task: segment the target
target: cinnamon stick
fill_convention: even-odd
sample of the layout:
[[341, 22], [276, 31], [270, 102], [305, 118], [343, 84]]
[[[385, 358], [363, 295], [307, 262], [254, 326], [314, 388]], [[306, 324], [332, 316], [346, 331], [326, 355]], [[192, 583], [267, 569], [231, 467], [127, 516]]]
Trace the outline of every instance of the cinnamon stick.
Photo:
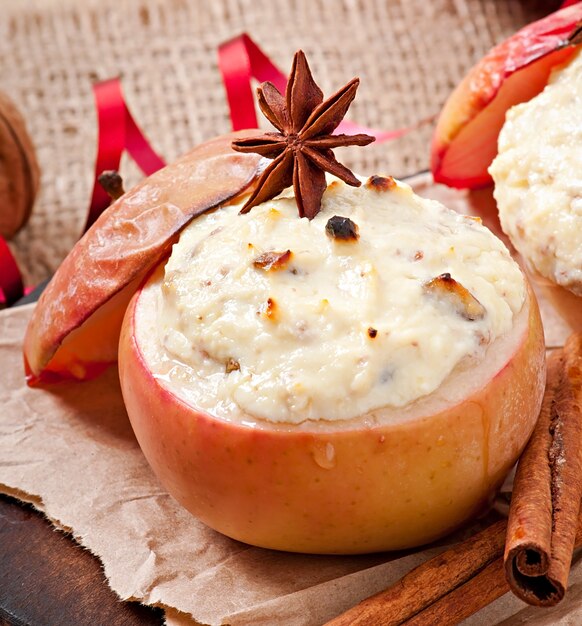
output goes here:
[[[503, 557], [499, 557], [475, 576], [461, 586], [456, 588], [422, 611], [406, 621], [402, 622], [403, 626], [426, 626], [430, 624], [441, 626], [450, 626], [457, 625], [509, 591], [510, 587], [505, 575], [505, 566]], [[574, 548], [582, 547], [582, 517], [579, 516]]]
[[[457, 624], [483, 608], [510, 590], [505, 574], [503, 547], [507, 523], [503, 520], [494, 524], [462, 543], [418, 566], [389, 588], [364, 600], [341, 615], [328, 622], [325, 626], [362, 626], [372, 624], [376, 626], [424, 626], [431, 624], [446, 626]], [[582, 548], [582, 515], [579, 515], [574, 548]]]
[[564, 597], [574, 547], [582, 493], [582, 333], [575, 333], [568, 339], [563, 349], [552, 354], [548, 360], [548, 373], [546, 390], [539, 418], [529, 443], [518, 464], [509, 516], [505, 555], [505, 569], [508, 582], [513, 592], [527, 603], [539, 606], [554, 606]]
[[441, 626], [455, 626], [509, 591], [509, 586], [505, 578], [503, 557], [500, 556], [474, 577], [407, 621], [402, 623], [406, 626], [426, 626], [430, 624]]
[[[480, 572], [487, 570], [484, 582], [476, 583], [485, 585], [476, 595], [484, 597], [489, 590], [491, 573], [487, 567], [498, 560], [501, 564], [507, 523], [503, 520], [497, 522], [460, 544], [431, 559], [413, 570], [390, 588], [366, 599], [336, 618], [327, 623], [327, 626], [362, 626], [372, 624], [376, 626], [393, 626], [404, 623], [454, 590], [463, 586]], [[508, 589], [501, 571], [501, 588]], [[500, 588], [499, 581], [495, 588]]]

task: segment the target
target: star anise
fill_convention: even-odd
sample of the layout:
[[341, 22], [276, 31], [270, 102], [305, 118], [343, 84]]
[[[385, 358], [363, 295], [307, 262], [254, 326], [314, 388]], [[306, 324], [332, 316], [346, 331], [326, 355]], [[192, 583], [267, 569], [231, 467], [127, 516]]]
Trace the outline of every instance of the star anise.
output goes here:
[[278, 131], [234, 141], [232, 147], [239, 152], [256, 153], [273, 160], [260, 176], [255, 190], [240, 212], [245, 214], [253, 207], [276, 196], [292, 184], [300, 216], [312, 219], [320, 210], [322, 197], [326, 188], [325, 171], [353, 186], [360, 186], [360, 182], [351, 171], [337, 161], [332, 152], [333, 148], [354, 145], [364, 146], [374, 141], [374, 137], [365, 134], [349, 135], [332, 135], [346, 113], [355, 96], [360, 80], [355, 78], [325, 101], [321, 90], [314, 81], [304, 53], [300, 50], [295, 54], [284, 97], [271, 82], [264, 82], [258, 89], [258, 103], [263, 113]]

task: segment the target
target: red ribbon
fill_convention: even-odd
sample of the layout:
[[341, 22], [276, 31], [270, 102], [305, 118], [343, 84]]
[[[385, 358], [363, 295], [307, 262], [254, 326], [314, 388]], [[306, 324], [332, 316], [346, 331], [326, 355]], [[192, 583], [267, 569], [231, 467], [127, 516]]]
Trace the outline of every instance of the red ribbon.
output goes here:
[[[284, 92], [287, 84], [287, 77], [265, 54], [247, 34], [244, 33], [220, 45], [218, 53], [218, 62], [226, 92], [230, 113], [232, 129], [236, 131], [248, 128], [257, 128], [258, 126], [251, 80], [253, 78], [260, 82], [271, 81], [280, 92]], [[432, 117], [421, 121], [409, 127], [386, 131], [364, 127], [344, 119], [338, 127], [337, 132], [351, 134], [364, 133], [374, 136], [378, 142], [386, 142], [400, 137], [417, 128], [421, 125], [433, 119]]]
[[124, 149], [129, 153], [146, 176], [152, 174], [166, 165], [153, 149], [133, 118], [124, 99], [121, 87], [120, 80], [116, 78], [95, 84], [93, 88], [97, 111], [98, 127], [98, 147], [95, 168], [95, 178], [89, 211], [84, 230], [85, 232], [110, 203], [110, 198], [98, 182], [98, 177], [104, 170], [118, 170]]
[[18, 266], [4, 238], [0, 236], [0, 305], [10, 306], [12, 304], [24, 295], [24, 291], [22, 279]]

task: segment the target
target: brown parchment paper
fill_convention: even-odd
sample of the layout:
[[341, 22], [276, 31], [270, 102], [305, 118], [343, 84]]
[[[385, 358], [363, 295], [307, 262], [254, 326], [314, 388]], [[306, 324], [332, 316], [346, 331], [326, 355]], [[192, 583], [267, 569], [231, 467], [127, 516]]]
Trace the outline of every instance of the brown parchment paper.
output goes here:
[[[21, 352], [22, 338], [33, 304], [0, 313], [0, 490], [35, 504], [60, 528], [72, 532], [76, 540], [100, 558], [110, 586], [122, 598], [165, 606], [167, 624], [183, 626], [197, 622], [205, 624], [315, 626], [323, 623], [365, 598], [392, 584], [408, 571], [440, 550], [442, 546], [412, 552], [344, 557], [294, 555], [250, 547], [227, 538], [207, 528], [180, 507], [157, 482], [135, 440], [122, 401], [115, 367], [93, 382], [64, 384], [42, 389], [29, 389], [24, 382]], [[582, 622], [582, 567], [577, 560], [572, 570], [571, 587], [564, 603], [549, 611], [531, 608], [508, 594], [467, 621], [471, 625], [505, 623], [573, 624]], [[435, 198], [464, 213], [480, 214], [492, 229], [497, 230], [490, 196], [485, 192], [471, 195], [434, 185], [428, 175], [411, 179], [417, 192]], [[541, 303], [548, 344], [560, 345], [569, 331], [543, 299]]]
[[[289, 554], [249, 547], [212, 531], [188, 514], [164, 491], [151, 472], [135, 440], [123, 406], [115, 367], [97, 380], [81, 384], [64, 384], [48, 389], [27, 389], [21, 370], [21, 341], [33, 305], [0, 312], [0, 407], [0, 490], [27, 500], [45, 512], [57, 527], [70, 531], [78, 541], [101, 559], [109, 584], [120, 597], [168, 607], [167, 624], [178, 626], [194, 623], [192, 618], [204, 624], [313, 626], [321, 624], [370, 595], [392, 584], [409, 570], [441, 549], [436, 547], [408, 554], [380, 554], [349, 557], [332, 557]], [[527, 623], [572, 624], [576, 621], [554, 621], [561, 615], [565, 620], [582, 619], [582, 568], [576, 564], [572, 571], [572, 588], [563, 604], [552, 612], [529, 608], [509, 594], [471, 619], [468, 624], [492, 624], [513, 616], [515, 620], [545, 619]]]

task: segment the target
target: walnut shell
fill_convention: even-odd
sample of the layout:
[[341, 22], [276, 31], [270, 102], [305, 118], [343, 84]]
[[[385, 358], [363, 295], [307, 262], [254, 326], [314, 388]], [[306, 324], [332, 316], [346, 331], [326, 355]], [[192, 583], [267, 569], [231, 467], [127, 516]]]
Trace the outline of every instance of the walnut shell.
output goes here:
[[24, 119], [16, 107], [6, 95], [0, 92], [0, 236], [9, 239], [29, 220], [39, 184], [39, 169], [33, 145], [25, 126]]

